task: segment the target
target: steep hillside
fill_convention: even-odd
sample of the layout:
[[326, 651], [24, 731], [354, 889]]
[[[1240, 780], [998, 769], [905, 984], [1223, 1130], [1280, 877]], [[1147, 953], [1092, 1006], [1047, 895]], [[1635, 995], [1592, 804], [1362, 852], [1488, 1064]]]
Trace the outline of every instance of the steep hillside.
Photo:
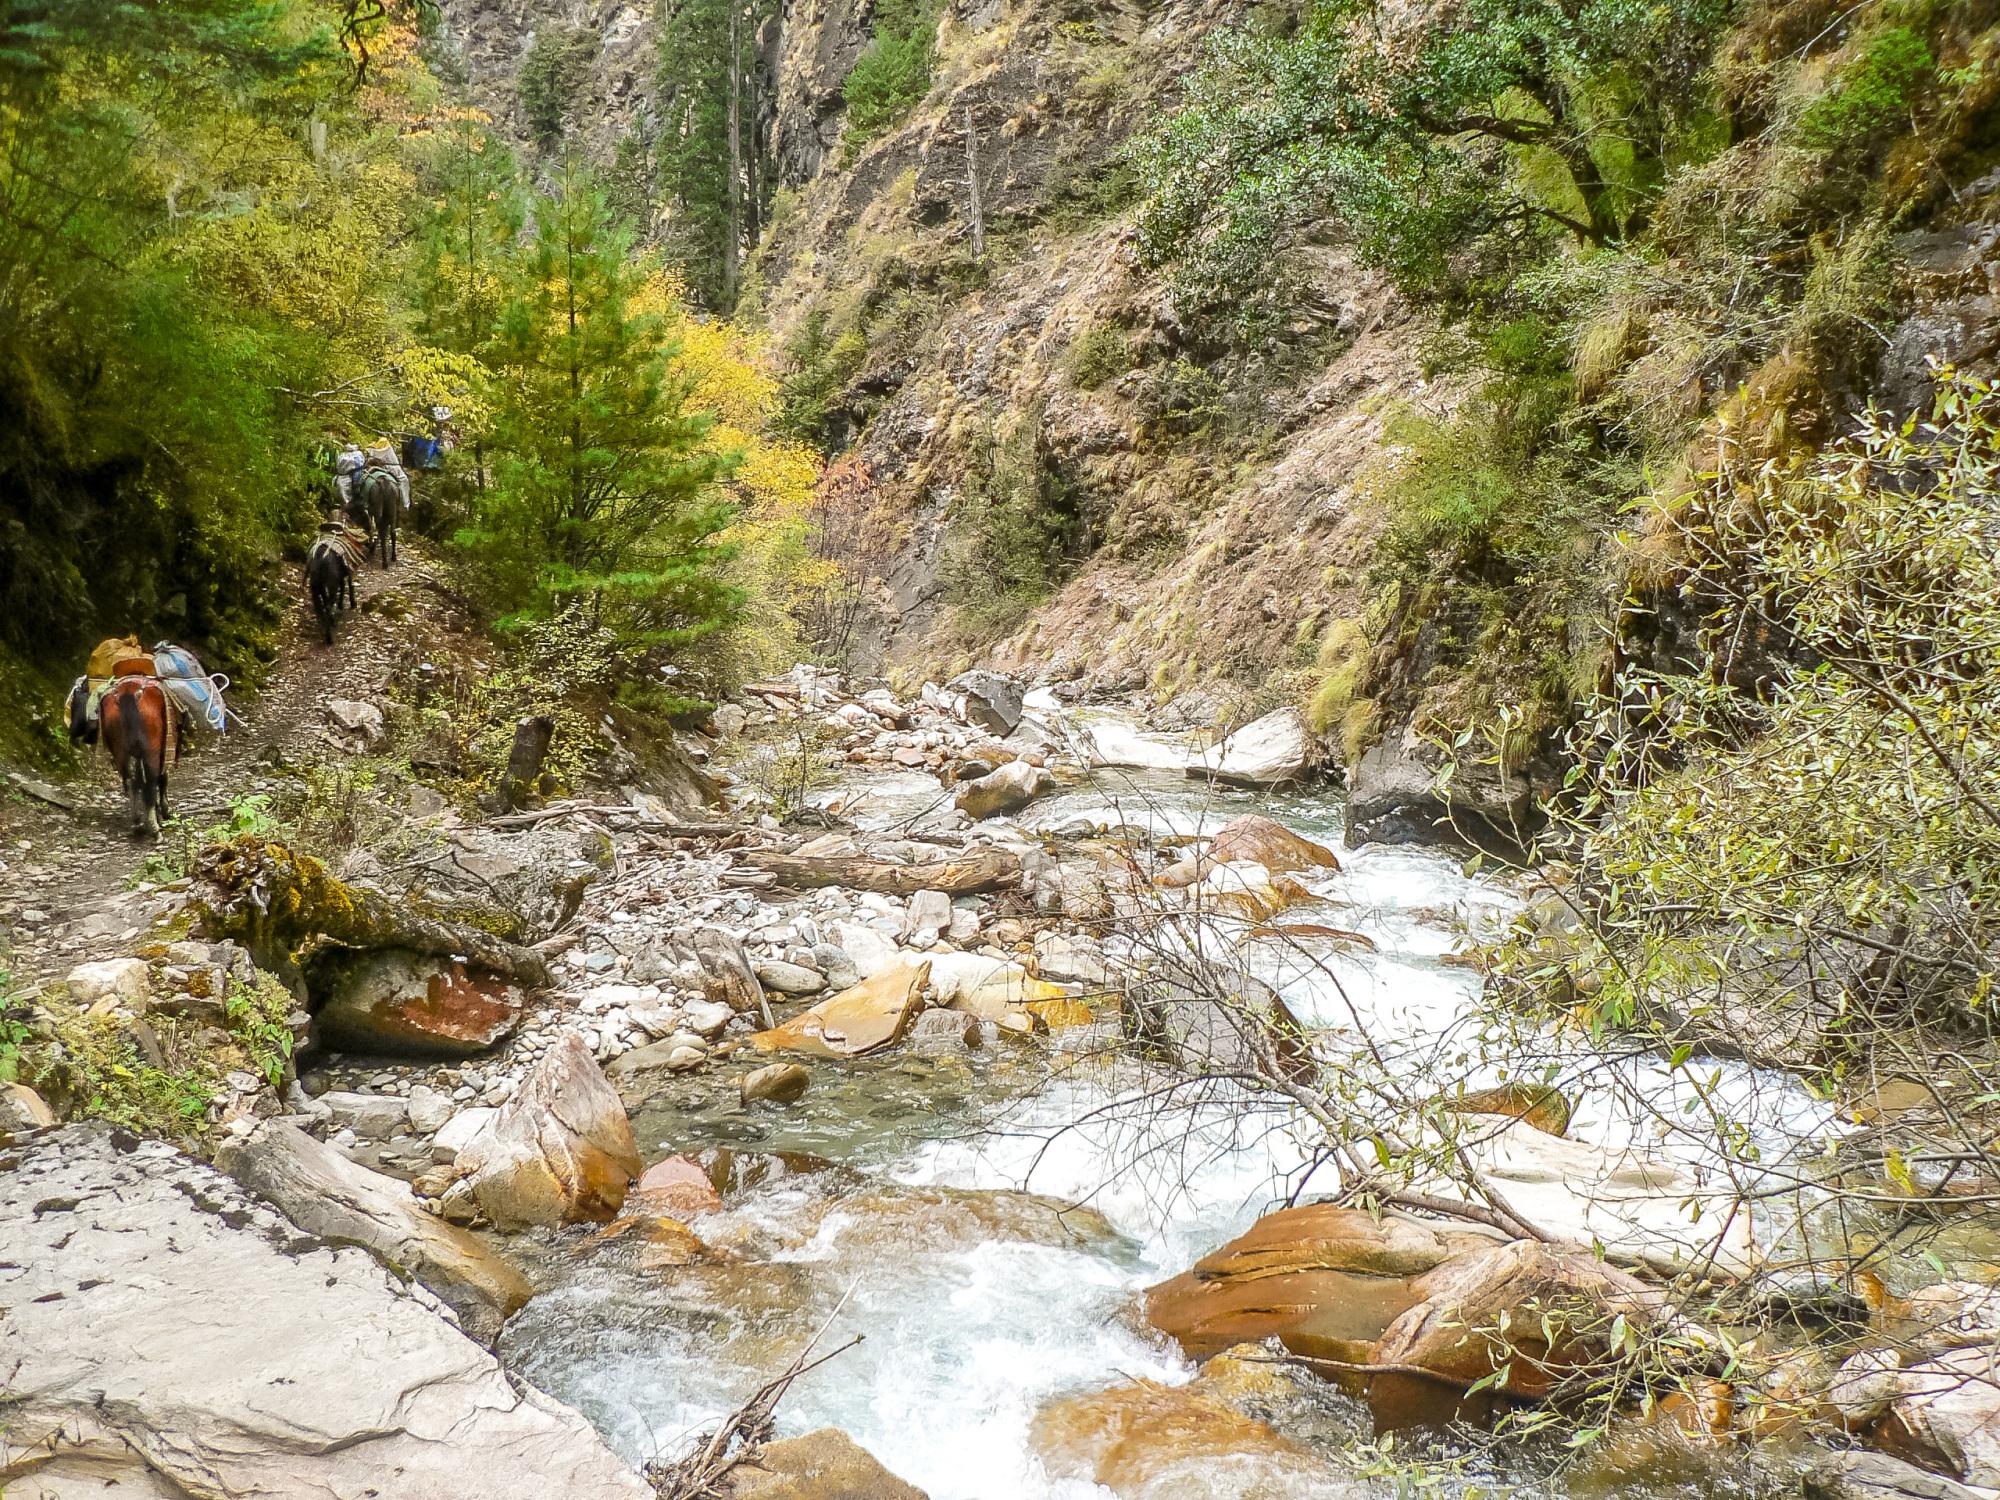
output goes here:
[[[1281, 311], [1254, 334], [1188, 308], [1141, 252], [1142, 187], [1130, 144], [1176, 109], [1208, 35], [1244, 13], [1219, 1], [955, 0], [938, 7], [795, 0], [755, 33], [749, 138], [778, 187], [742, 280], [741, 315], [765, 326], [788, 377], [789, 420], [836, 459], [825, 502], [830, 552], [873, 580], [870, 611], [829, 648], [893, 673], [945, 672], [982, 659], [1098, 692], [1141, 693], [1194, 725], [1296, 702], [1383, 830], [1416, 807], [1441, 742], [1503, 708], [1518, 715], [1497, 755], [1463, 757], [1459, 808], [1505, 826], [1559, 773], [1554, 737], [1619, 662], [1674, 658], [1703, 614], [1663, 526], [1631, 511], [1646, 496], [1667, 503], [1714, 459], [1718, 422], [1770, 457], [1825, 440], [1872, 396], [1905, 408], [1924, 399], [1928, 358], [1989, 363], [1995, 350], [1993, 7], [1761, 0], [1704, 19], [1657, 165], [1626, 164], [1657, 206], [1587, 256], [1538, 239], [1516, 285], [1453, 302], [1365, 265], [1339, 221], [1308, 205], [1273, 245]], [[657, 28], [644, 10], [607, 4], [566, 24], [602, 30], [580, 140], [615, 167], [620, 131], [656, 129], [639, 54]], [[475, 89], [502, 113], [529, 27], [557, 10], [528, 0], [448, 6]], [[886, 106], [870, 62], [935, 22], [926, 73], [893, 77]], [[1395, 15], [1406, 52], [1458, 21], [1416, 10]], [[1524, 155], [1509, 172], [1546, 178], [1549, 165]]]

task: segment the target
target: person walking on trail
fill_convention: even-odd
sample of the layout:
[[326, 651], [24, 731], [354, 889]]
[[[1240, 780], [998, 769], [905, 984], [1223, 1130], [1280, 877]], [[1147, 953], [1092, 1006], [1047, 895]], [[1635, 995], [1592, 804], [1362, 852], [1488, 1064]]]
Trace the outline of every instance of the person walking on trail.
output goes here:
[[343, 442], [335, 458], [334, 467], [335, 484], [340, 507], [344, 511], [351, 510], [354, 497], [353, 488], [355, 480], [365, 466], [366, 458], [361, 448], [350, 439]]
[[396, 481], [404, 509], [409, 509], [411, 502], [411, 484], [407, 473], [400, 461], [394, 442], [388, 434], [381, 434], [378, 446], [368, 449], [365, 455], [365, 468], [370, 469], [379, 469], [391, 474]]

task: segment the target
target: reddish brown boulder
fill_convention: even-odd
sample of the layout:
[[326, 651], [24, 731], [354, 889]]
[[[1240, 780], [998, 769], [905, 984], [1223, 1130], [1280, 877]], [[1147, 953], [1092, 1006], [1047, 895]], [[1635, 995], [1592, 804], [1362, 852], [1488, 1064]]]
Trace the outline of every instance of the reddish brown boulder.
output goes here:
[[1404, 1217], [1375, 1218], [1360, 1210], [1323, 1204], [1287, 1209], [1265, 1216], [1245, 1234], [1197, 1263], [1190, 1271], [1152, 1288], [1146, 1295], [1147, 1317], [1198, 1360], [1237, 1344], [1278, 1337], [1286, 1348], [1305, 1359], [1327, 1361], [1321, 1372], [1336, 1377], [1341, 1366], [1368, 1362], [1374, 1343], [1397, 1318], [1421, 1299], [1414, 1280], [1471, 1245], [1489, 1243], [1475, 1236], [1435, 1228]]
[[1321, 869], [1337, 871], [1340, 864], [1332, 851], [1262, 815], [1250, 814], [1233, 820], [1214, 835], [1206, 854], [1216, 864], [1253, 860], [1275, 873]]
[[[1450, 1384], [1467, 1387], [1506, 1366], [1505, 1393], [1518, 1398], [1539, 1399], [1565, 1378], [1610, 1357], [1619, 1318], [1636, 1331], [1650, 1323], [1661, 1309], [1660, 1293], [1637, 1279], [1586, 1254], [1528, 1241], [1520, 1241], [1458, 1256], [1416, 1281], [1422, 1301], [1401, 1315], [1376, 1344], [1374, 1362], [1417, 1367]], [[1374, 1386], [1406, 1377], [1377, 1376]]]

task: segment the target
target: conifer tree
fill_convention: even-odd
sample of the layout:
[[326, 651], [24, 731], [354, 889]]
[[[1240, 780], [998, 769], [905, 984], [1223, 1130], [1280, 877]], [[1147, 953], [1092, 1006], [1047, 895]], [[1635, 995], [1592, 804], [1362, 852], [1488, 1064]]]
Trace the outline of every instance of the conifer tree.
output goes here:
[[675, 351], [653, 303], [662, 303], [657, 265], [631, 254], [631, 244], [592, 182], [571, 169], [556, 192], [534, 204], [535, 236], [507, 268], [498, 323], [489, 354], [495, 475], [476, 525], [459, 537], [513, 619], [530, 619], [580, 606], [634, 645], [678, 646], [724, 623], [738, 601], [721, 571], [729, 552], [717, 538], [734, 516], [720, 485], [730, 461], [703, 446], [709, 419], [687, 411], [687, 392], [671, 368]]

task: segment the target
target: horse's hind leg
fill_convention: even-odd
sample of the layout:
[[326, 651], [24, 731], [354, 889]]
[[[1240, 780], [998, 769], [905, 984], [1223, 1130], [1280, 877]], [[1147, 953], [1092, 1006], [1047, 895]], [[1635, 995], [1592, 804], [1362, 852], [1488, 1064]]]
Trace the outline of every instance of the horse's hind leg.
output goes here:
[[158, 776], [154, 791], [154, 807], [159, 825], [163, 828], [166, 822], [171, 820], [167, 799], [167, 788], [168, 780], [166, 772], [162, 770]]

